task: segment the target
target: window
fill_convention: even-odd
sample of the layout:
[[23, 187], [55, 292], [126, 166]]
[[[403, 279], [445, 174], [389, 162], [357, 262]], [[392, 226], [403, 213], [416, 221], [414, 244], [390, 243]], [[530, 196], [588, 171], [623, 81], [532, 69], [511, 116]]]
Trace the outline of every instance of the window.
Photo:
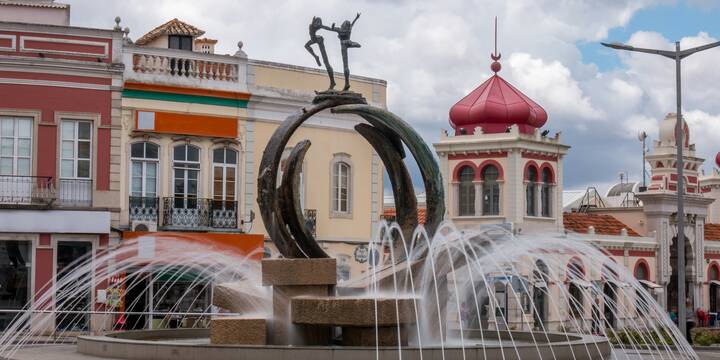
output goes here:
[[0, 117], [0, 175], [4, 175], [27, 176], [31, 175], [31, 163], [32, 153], [31, 149], [32, 143], [32, 118]]
[[155, 144], [146, 142], [136, 143], [131, 145], [131, 197], [146, 197], [153, 198], [157, 196], [157, 189], [158, 161], [159, 147]]
[[332, 211], [339, 213], [350, 213], [350, 203], [349, 198], [351, 169], [349, 164], [343, 161], [338, 161], [333, 164], [332, 187]]
[[195, 146], [185, 144], [185, 145], [174, 146], [173, 163], [175, 208], [195, 208], [198, 195], [198, 184], [200, 164], [199, 161], [199, 149]]
[[213, 199], [216, 201], [236, 201], [236, 185], [237, 151], [229, 148], [221, 148], [213, 150]]
[[91, 121], [71, 120], [62, 120], [61, 125], [61, 170], [60, 177], [64, 178], [87, 179], [91, 178], [92, 125]]
[[541, 203], [541, 215], [544, 217], [548, 217], [552, 216], [552, 190], [551, 186], [552, 180], [552, 174], [550, 168], [545, 167], [542, 171]]
[[579, 262], [579, 260], [571, 260], [567, 268], [567, 277], [570, 281], [568, 292], [569, 298], [568, 298], [570, 313], [572, 317], [581, 318], [584, 311], [584, 301], [581, 286], [579, 283], [584, 278], [585, 274], [583, 267]]
[[499, 172], [497, 167], [493, 165], [487, 165], [482, 170], [481, 175], [483, 183], [482, 186], [483, 206], [482, 211], [483, 215], [499, 215], [499, 204], [500, 192], [498, 180], [499, 176]]
[[[0, 308], [4, 310], [23, 310], [30, 299], [29, 289], [31, 289], [31, 255], [32, 243], [28, 241], [0, 241], [0, 287], [2, 290], [2, 297], [0, 297]], [[0, 312], [0, 330], [5, 331], [12, 324], [17, 324], [16, 313], [10, 312]]]
[[643, 263], [641, 263], [636, 266], [634, 275], [637, 280], [649, 280], [648, 275], [648, 271], [647, 266]]
[[185, 50], [192, 51], [192, 36], [173, 35], [169, 35], [168, 38], [169, 43], [168, 44], [168, 48], [173, 49]]
[[475, 177], [475, 172], [471, 166], [465, 166], [460, 169], [458, 178], [459, 178], [458, 200], [459, 208], [459, 216], [475, 216], [475, 187], [473, 182]]
[[530, 166], [527, 170], [526, 187], [526, 216], [537, 216], [536, 196], [537, 174], [537, 170], [534, 166]]

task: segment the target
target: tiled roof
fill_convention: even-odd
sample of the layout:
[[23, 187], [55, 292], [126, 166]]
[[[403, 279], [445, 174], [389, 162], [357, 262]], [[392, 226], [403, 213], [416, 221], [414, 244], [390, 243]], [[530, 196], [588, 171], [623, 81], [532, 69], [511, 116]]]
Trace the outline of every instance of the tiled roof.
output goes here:
[[69, 4], [55, 3], [52, 1], [18, 1], [0, 0], [0, 5], [19, 6], [30, 7], [49, 8], [60, 9], [64, 9], [68, 8]]
[[[394, 222], [396, 216], [396, 212], [395, 208], [388, 208], [383, 211], [382, 218], [387, 220], [391, 218]], [[419, 208], [417, 209], [418, 213], [418, 221], [420, 224], [424, 224], [426, 219], [426, 209], [424, 208]]]
[[612, 235], [619, 236], [624, 227], [627, 231], [629, 236], [640, 236], [639, 234], [613, 216], [604, 214], [592, 214], [572, 212], [568, 213], [564, 213], [563, 218], [564, 226], [566, 230], [579, 233], [588, 233], [588, 227], [592, 225], [595, 229], [595, 234], [604, 235]]
[[716, 241], [720, 241], [720, 224], [715, 224], [708, 223], [704, 224], [704, 238], [705, 240]]
[[204, 34], [206, 32], [175, 18], [150, 31], [138, 39], [135, 43], [137, 45], [144, 45], [163, 35], [184, 35], [196, 37]]
[[215, 39], [203, 38], [199, 38], [194, 40], [196, 41], [194, 42], [199, 43], [206, 43], [215, 44], [219, 41]]

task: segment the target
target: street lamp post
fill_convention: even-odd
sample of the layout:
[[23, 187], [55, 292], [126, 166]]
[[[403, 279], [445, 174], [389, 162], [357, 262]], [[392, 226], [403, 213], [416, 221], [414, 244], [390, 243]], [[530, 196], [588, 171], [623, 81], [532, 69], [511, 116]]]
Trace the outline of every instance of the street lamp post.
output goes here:
[[677, 248], [678, 292], [677, 298], [678, 304], [678, 323], [681, 334], [686, 335], [686, 320], [685, 259], [684, 208], [683, 147], [684, 131], [682, 118], [681, 101], [681, 60], [695, 53], [705, 50], [720, 46], [720, 41], [684, 50], [680, 50], [680, 41], [676, 42], [674, 51], [666, 50], [639, 48], [624, 44], [618, 43], [602, 43], [602, 45], [615, 49], [622, 50], [640, 52], [658, 55], [675, 60], [676, 66], [676, 100], [677, 104], [675, 132], [677, 155], [676, 161], [678, 177], [677, 178], [677, 224], [678, 228], [676, 244]]

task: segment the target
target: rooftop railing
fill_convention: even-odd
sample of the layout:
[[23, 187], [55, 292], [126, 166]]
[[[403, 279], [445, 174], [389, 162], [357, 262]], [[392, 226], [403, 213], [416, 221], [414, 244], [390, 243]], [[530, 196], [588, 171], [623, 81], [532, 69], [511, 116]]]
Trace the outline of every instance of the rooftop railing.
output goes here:
[[130, 46], [125, 48], [124, 62], [126, 67], [125, 74], [126, 80], [163, 84], [213, 88], [221, 90], [238, 90], [240, 67], [240, 58], [233, 56], [208, 54], [182, 50], [146, 47], [136, 47]]
[[173, 229], [194, 229], [201, 228], [224, 229], [238, 229], [238, 222], [237, 201], [216, 200], [190, 197], [166, 197], [162, 199], [162, 216], [160, 220], [160, 226]]

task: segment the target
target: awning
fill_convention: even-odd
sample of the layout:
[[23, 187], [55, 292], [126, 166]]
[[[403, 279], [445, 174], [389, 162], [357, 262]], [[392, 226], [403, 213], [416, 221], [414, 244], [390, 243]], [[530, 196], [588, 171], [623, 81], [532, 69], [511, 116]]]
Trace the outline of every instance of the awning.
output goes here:
[[642, 285], [648, 288], [652, 289], [656, 289], [663, 288], [662, 286], [647, 280], [638, 280]]
[[720, 286], [720, 281], [718, 280], [711, 280], [710, 279], [709, 284], [712, 285]]

